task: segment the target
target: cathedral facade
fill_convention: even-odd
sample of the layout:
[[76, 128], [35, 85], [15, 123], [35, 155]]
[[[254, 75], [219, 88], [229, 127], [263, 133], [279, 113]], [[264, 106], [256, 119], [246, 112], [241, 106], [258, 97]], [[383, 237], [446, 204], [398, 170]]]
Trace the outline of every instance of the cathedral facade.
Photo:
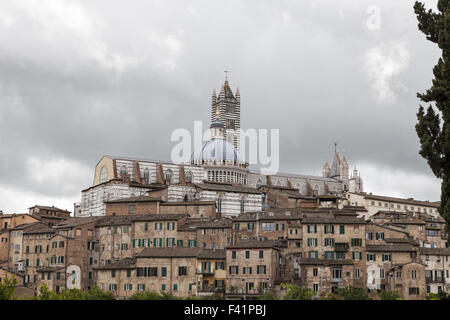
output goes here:
[[169, 162], [108, 156], [104, 156], [96, 165], [92, 186], [82, 191], [82, 196], [77, 216], [100, 216], [105, 214], [106, 206], [103, 202], [144, 195], [150, 195], [159, 190], [167, 189], [164, 201], [215, 201], [218, 212], [221, 216], [232, 217], [244, 212], [261, 211], [264, 207], [264, 193], [260, 191], [262, 186], [271, 186], [293, 190], [300, 195], [308, 196], [333, 195], [341, 195], [346, 192], [362, 192], [362, 180], [355, 168], [353, 175], [349, 177], [348, 164], [345, 156], [341, 157], [336, 148], [331, 167], [327, 161], [323, 167], [323, 176], [278, 173], [274, 175], [265, 175], [251, 169], [239, 153], [240, 145], [239, 137], [240, 121], [240, 94], [238, 88], [234, 95], [226, 77], [219, 94], [213, 92], [211, 107], [211, 139], [205, 142], [192, 153], [190, 163], [180, 165]]

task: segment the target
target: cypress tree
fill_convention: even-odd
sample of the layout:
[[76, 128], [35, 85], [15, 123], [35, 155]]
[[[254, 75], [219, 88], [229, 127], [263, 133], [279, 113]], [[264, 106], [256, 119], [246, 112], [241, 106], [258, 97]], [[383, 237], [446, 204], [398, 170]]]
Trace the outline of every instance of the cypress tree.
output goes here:
[[423, 3], [416, 1], [414, 5], [414, 10], [418, 20], [418, 28], [426, 35], [426, 39], [436, 44], [442, 52], [442, 55], [433, 69], [434, 78], [432, 81], [432, 85], [424, 94], [418, 93], [417, 96], [421, 101], [428, 104], [427, 110], [421, 104], [417, 114], [418, 120], [416, 127], [416, 131], [420, 141], [421, 146], [419, 154], [427, 160], [427, 162], [435, 176], [442, 179], [441, 192], [441, 201], [439, 212], [446, 222], [446, 232], [449, 233], [450, 215], [450, 0], [439, 0], [437, 5], [438, 13], [431, 10], [426, 10]]

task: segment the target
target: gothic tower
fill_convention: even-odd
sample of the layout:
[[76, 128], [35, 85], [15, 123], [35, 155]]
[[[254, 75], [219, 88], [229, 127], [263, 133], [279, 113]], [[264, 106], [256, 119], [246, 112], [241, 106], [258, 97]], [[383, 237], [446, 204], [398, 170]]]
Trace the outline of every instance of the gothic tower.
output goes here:
[[225, 136], [227, 140], [233, 144], [237, 151], [240, 151], [240, 139], [239, 135], [240, 125], [240, 95], [239, 88], [235, 89], [237, 93], [233, 94], [226, 75], [226, 77], [218, 96], [216, 94], [215, 88], [212, 94], [211, 105], [211, 124], [216, 120], [220, 120], [225, 126]]

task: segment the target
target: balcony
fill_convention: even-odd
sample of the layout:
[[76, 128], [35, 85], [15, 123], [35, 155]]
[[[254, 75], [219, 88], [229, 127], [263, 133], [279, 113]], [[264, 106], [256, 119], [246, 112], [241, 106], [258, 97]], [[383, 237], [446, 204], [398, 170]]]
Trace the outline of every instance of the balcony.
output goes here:
[[334, 247], [335, 249], [335, 251], [342, 252], [347, 252], [349, 249], [349, 244], [347, 243], [335, 243]]
[[432, 277], [426, 277], [425, 279], [427, 284], [428, 283], [443, 283], [445, 282], [443, 278], [442, 277], [438, 277], [433, 279]]
[[199, 294], [200, 292], [205, 293], [221, 293], [225, 292], [225, 288], [223, 287], [205, 286], [205, 285], [198, 289]]
[[214, 275], [214, 271], [212, 270], [203, 270], [199, 269], [201, 270], [197, 270], [197, 272], [195, 273], [207, 276], [211, 276]]
[[338, 283], [342, 282], [342, 278], [332, 278], [331, 282], [334, 283]]

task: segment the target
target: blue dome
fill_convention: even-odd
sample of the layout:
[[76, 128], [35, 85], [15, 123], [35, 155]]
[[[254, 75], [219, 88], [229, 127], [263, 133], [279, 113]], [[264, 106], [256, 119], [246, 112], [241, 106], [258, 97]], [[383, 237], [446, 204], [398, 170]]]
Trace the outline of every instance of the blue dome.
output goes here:
[[191, 161], [195, 162], [210, 161], [232, 161], [243, 162], [240, 157], [239, 153], [235, 148], [233, 144], [224, 139], [213, 138], [212, 140], [206, 141], [203, 145], [193, 152], [191, 157]]

